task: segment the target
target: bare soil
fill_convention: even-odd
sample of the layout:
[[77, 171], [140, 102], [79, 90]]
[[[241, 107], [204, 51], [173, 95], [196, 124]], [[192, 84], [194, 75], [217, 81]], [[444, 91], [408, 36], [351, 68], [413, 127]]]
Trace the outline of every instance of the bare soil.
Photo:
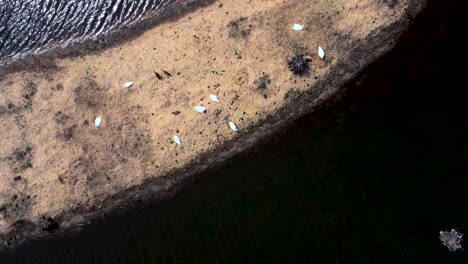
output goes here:
[[[63, 58], [40, 70], [16, 71], [0, 77], [0, 180], [0, 233], [7, 246], [24, 237], [46, 234], [57, 229], [66, 230], [85, 223], [89, 217], [116, 210], [146, 196], [162, 197], [172, 192], [182, 179], [225, 160], [252, 145], [257, 140], [291, 120], [308, 112], [338, 90], [366, 66], [391, 48], [412, 19], [422, 9], [424, 1], [410, 0], [328, 0], [287, 1], [273, 0], [216, 2], [150, 29], [137, 37], [107, 49], [85, 55]], [[301, 54], [308, 59], [306, 70], [295, 73], [289, 69], [288, 58]], [[317, 54], [318, 46], [324, 47], [327, 56], [322, 61]], [[305, 24], [305, 31], [292, 31], [293, 23]], [[94, 127], [94, 119], [100, 115], [104, 121], [99, 129]], [[193, 108], [198, 105], [206, 106], [206, 114], [196, 113]], [[241, 132], [237, 133], [229, 128], [228, 121], [234, 121]], [[216, 94], [221, 102], [217, 104], [210, 100], [209, 94]], [[134, 81], [132, 88], [124, 89], [123, 82]], [[172, 141], [177, 134], [183, 142], [181, 146]]]

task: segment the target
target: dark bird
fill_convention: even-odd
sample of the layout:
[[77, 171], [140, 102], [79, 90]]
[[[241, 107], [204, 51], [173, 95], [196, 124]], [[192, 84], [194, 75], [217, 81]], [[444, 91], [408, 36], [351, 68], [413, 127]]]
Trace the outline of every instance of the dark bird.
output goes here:
[[154, 71], [155, 75], [159, 80], [163, 80], [163, 78], [158, 72]]
[[172, 76], [169, 72], [164, 70], [165, 69], [162, 69], [163, 73], [169, 77], [173, 77]]

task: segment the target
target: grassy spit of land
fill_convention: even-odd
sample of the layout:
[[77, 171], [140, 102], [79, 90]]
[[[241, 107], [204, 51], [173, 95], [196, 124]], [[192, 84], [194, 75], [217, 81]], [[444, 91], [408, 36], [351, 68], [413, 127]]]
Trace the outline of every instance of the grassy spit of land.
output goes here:
[[[0, 77], [0, 232], [5, 243], [11, 245], [20, 237], [41, 234], [58, 228], [64, 230], [85, 222], [87, 217], [139, 199], [146, 194], [160, 195], [169, 191], [184, 177], [220, 162], [251, 145], [259, 138], [293, 118], [305, 113], [335, 92], [368, 64], [390, 49], [412, 18], [422, 7], [424, 1], [408, 0], [309, 0], [305, 1], [257, 0], [216, 2], [146, 31], [138, 37], [98, 52], [55, 60], [53, 69], [16, 71]], [[288, 69], [287, 58], [301, 53], [311, 60], [306, 71], [296, 75]], [[317, 54], [318, 46], [324, 47], [327, 56], [322, 61]], [[305, 31], [292, 31], [293, 23], [305, 24]], [[99, 129], [94, 128], [94, 119], [101, 115], [103, 122]], [[192, 109], [198, 105], [206, 106], [207, 110], [203, 115]], [[228, 121], [236, 123], [240, 131], [236, 133], [229, 128]], [[135, 82], [131, 89], [123, 89], [122, 84], [128, 81]], [[210, 101], [209, 94], [217, 94], [220, 104]], [[177, 134], [184, 144], [178, 145], [172, 140]]]

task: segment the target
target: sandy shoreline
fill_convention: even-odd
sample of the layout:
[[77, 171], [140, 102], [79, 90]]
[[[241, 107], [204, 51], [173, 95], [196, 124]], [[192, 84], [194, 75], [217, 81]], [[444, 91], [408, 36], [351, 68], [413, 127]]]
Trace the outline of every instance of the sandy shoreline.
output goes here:
[[[397, 36], [407, 27], [410, 20], [421, 8], [422, 1], [406, 1], [391, 7], [384, 1], [323, 1], [294, 1], [287, 3], [272, 0], [266, 1], [213, 4], [149, 30], [130, 41], [80, 57], [63, 58], [57, 62], [58, 69], [50, 72], [15, 71], [0, 81], [1, 92], [0, 106], [5, 106], [0, 118], [6, 125], [0, 132], [6, 143], [0, 150], [1, 171], [0, 204], [11, 204], [0, 217], [0, 229], [7, 244], [12, 246], [23, 237], [47, 235], [43, 230], [58, 222], [61, 231], [72, 229], [94, 217], [125, 208], [135, 201], [168, 197], [194, 175], [207, 169], [252, 146], [255, 142], [309, 112], [337, 91], [370, 63], [387, 51], [395, 44]], [[288, 70], [284, 59], [299, 52], [312, 56], [311, 72], [297, 77]], [[105, 117], [102, 128], [97, 130], [91, 125], [97, 113]], [[299, 19], [309, 28], [301, 32], [292, 31], [291, 26]], [[327, 53], [326, 61], [320, 60], [315, 53], [318, 45], [324, 46]], [[227, 120], [233, 120], [241, 129], [237, 135], [227, 127]], [[200, 103], [208, 108], [207, 114], [196, 114], [192, 108]], [[153, 72], [170, 71], [172, 77], [164, 76], [164, 80], [157, 80]], [[214, 105], [207, 96], [211, 93], [218, 94], [222, 104]], [[170, 140], [174, 134], [180, 135], [184, 144], [181, 148]], [[130, 79], [136, 83], [128, 92], [121, 87], [123, 82]], [[267, 80], [264, 88], [259, 86], [259, 80]]]

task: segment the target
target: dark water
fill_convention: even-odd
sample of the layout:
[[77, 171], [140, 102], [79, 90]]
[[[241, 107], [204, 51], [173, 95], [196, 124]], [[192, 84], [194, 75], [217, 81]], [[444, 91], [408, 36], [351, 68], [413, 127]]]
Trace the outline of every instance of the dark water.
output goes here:
[[53, 46], [62, 45], [92, 37], [97, 37], [110, 31], [120, 29], [138, 21], [152, 14], [167, 4], [171, 0], [0, 0], [0, 60], [31, 52], [39, 52]]
[[439, 231], [456, 228], [463, 233], [468, 234], [468, 205], [467, 201], [468, 179], [468, 125], [465, 99], [462, 95], [465, 68], [459, 66], [460, 56], [445, 54], [445, 49], [454, 52], [463, 50], [460, 2], [435, 2], [401, 40], [397, 49], [371, 67], [352, 84], [345, 96], [315, 113], [300, 119], [281, 134], [268, 139], [248, 153], [235, 157], [226, 165], [196, 178], [193, 186], [170, 201], [143, 207], [123, 216], [116, 216], [94, 225], [78, 235], [31, 243], [0, 257], [2, 263], [160, 263], [165, 262], [244, 263], [248, 262], [275, 263], [468, 263], [467, 252], [450, 253], [438, 240]]

